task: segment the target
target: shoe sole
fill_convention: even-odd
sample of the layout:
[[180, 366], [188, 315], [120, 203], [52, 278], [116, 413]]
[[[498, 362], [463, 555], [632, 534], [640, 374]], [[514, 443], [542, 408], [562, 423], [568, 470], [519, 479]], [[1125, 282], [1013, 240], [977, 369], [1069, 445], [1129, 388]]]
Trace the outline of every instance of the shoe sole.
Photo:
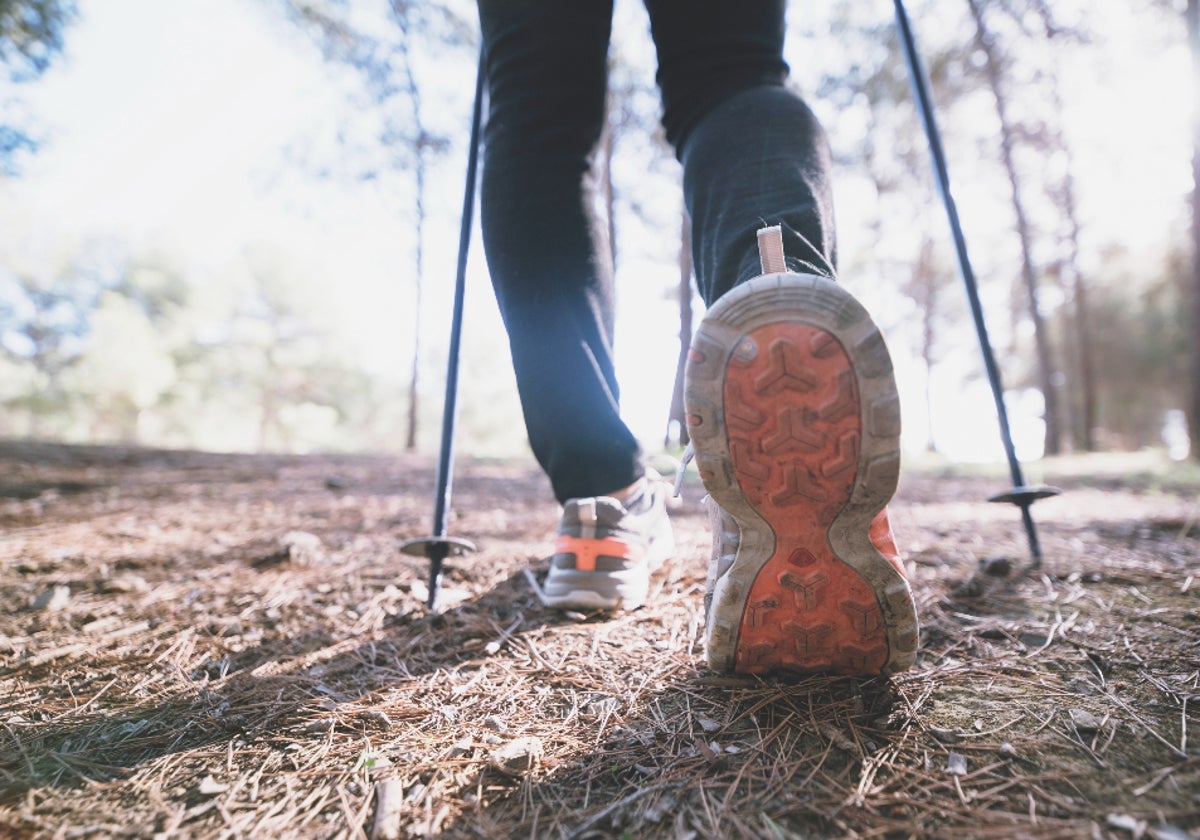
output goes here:
[[838, 284], [820, 277], [774, 273], [745, 282], [721, 298], [707, 312], [692, 341], [685, 377], [685, 406], [698, 469], [710, 496], [735, 519], [741, 532], [736, 558], [714, 584], [706, 629], [708, 663], [714, 670], [749, 674], [786, 671], [865, 675], [894, 673], [909, 668], [915, 657], [919, 629], [908, 581], [870, 541], [870, 524], [894, 494], [899, 474], [900, 402], [886, 344], [864, 308]]
[[649, 586], [649, 571], [615, 581], [612, 576], [597, 572], [568, 572], [560, 572], [555, 583], [540, 592], [540, 598], [544, 606], [555, 609], [569, 609], [583, 611], [620, 611], [637, 609], [645, 603]]

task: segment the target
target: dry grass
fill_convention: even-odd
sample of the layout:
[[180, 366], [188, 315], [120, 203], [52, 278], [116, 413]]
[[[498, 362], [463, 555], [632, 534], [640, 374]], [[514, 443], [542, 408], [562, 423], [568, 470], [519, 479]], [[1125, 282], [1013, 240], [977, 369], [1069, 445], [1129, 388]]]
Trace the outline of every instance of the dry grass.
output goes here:
[[338, 837], [443, 835], [449, 837], [1200, 837], [1200, 527], [1195, 489], [1136, 489], [1071, 476], [1069, 494], [1037, 508], [1048, 564], [1034, 575], [1020, 572], [1025, 550], [1014, 511], [974, 502], [998, 488], [990, 480], [909, 476], [893, 509], [922, 611], [924, 642], [916, 669], [889, 682], [812, 677], [778, 681], [719, 677], [698, 666], [707, 527], [692, 486], [675, 516], [681, 554], [657, 579], [653, 605], [612, 619], [562, 615], [540, 607], [523, 572], [540, 564], [556, 511], [539, 476], [525, 467], [467, 464], [456, 481], [454, 534], [478, 540], [482, 553], [454, 563], [446, 582], [451, 606], [432, 616], [421, 606], [423, 564], [396, 554], [399, 541], [429, 530], [430, 464], [397, 458], [268, 458], [9, 444], [0, 452], [0, 835], [40, 837]]

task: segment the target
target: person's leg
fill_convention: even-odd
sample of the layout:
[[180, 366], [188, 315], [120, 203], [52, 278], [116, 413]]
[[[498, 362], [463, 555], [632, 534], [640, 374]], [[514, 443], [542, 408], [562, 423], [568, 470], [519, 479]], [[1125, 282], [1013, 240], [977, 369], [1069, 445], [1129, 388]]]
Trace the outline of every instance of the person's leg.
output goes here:
[[595, 217], [592, 160], [603, 127], [612, 0], [479, 0], [489, 93], [481, 205], [485, 250], [508, 335], [530, 442], [563, 507], [554, 553], [540, 595], [545, 605], [562, 608], [607, 610], [638, 607], [647, 597], [650, 573], [672, 550], [673, 540], [662, 487], [645, 480], [638, 442], [620, 418], [612, 351], [614, 319], [612, 267], [606, 233]]
[[899, 405], [890, 358], [879, 330], [848, 291], [833, 280], [835, 252], [827, 144], [814, 116], [799, 98], [783, 88], [784, 2], [731, 3], [647, 0], [659, 56], [665, 127], [684, 166], [685, 197], [692, 220], [698, 285], [709, 306], [692, 340], [685, 378], [685, 402], [696, 464], [714, 507], [714, 545], [706, 607], [706, 653], [712, 668], [747, 673], [792, 670], [861, 674], [891, 673], [909, 666], [915, 655], [918, 629], [910, 591], [887, 526], [885, 506], [895, 490], [899, 464]]
[[712, 0], [646, 0], [659, 57], [658, 79], [663, 96], [665, 131], [684, 167], [685, 202], [693, 224], [694, 260], [700, 294], [709, 305], [734, 286], [760, 273], [755, 232], [765, 225], [781, 225], [790, 268], [831, 275], [836, 261], [833, 210], [829, 177], [830, 157], [824, 134], [814, 115], [801, 99], [783, 86], [788, 70], [783, 55], [785, 0], [736, 4]]
[[613, 279], [606, 233], [593, 214], [592, 156], [603, 126], [612, 0], [479, 0], [489, 97], [481, 197], [482, 230], [489, 268], [508, 335], [530, 443], [559, 500], [613, 493], [632, 484], [644, 473], [637, 441], [618, 415], [619, 392], [613, 364]]

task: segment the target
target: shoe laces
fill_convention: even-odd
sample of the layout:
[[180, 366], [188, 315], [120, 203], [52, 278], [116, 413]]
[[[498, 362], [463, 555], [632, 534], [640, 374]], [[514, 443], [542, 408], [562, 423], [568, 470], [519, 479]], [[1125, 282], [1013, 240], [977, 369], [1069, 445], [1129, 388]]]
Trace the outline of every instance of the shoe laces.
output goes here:
[[690, 439], [683, 453], [677, 469], [673, 487], [673, 496], [677, 498], [681, 495], [683, 483], [687, 468], [695, 456], [695, 449]]

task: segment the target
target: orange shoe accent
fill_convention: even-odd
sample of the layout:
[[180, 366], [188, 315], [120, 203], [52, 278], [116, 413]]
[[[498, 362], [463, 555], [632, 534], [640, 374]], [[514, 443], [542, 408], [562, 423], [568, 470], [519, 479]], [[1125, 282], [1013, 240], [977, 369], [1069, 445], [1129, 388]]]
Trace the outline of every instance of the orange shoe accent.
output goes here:
[[[775, 534], [775, 550], [755, 578], [746, 598], [733, 669], [742, 673], [794, 670], [855, 674], [880, 673], [888, 659], [888, 640], [883, 615], [872, 585], [838, 556], [828, 540], [829, 528], [850, 499], [856, 480], [863, 429], [855, 377], [846, 351], [831, 333], [807, 324], [770, 323], [751, 331], [743, 341], [758, 352], [730, 358], [723, 389], [730, 461], [742, 495]], [[891, 534], [884, 518], [879, 532]]]
[[907, 578], [907, 573], [895, 541], [893, 532], [891, 528], [887, 509], [883, 508], [876, 516], [872, 522], [869, 531], [869, 536], [871, 541], [881, 553], [901, 575]]
[[601, 556], [618, 558], [637, 563], [645, 554], [645, 548], [614, 538], [592, 539], [565, 535], [561, 535], [556, 538], [555, 547], [555, 554], [569, 554], [575, 556], [575, 570], [589, 572], [596, 571], [596, 559]]

